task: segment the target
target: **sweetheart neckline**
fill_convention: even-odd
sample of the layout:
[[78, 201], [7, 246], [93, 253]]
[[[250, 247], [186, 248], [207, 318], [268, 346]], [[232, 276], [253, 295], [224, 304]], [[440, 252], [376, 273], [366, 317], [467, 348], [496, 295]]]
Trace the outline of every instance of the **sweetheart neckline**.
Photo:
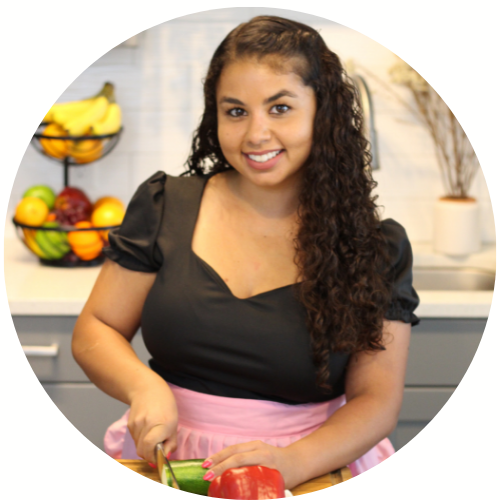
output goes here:
[[191, 254], [214, 276], [219, 283], [223, 285], [226, 290], [234, 299], [242, 301], [250, 300], [261, 296], [267, 294], [292, 287], [299, 283], [294, 283], [286, 285], [269, 290], [244, 298], [237, 297], [232, 291], [224, 280], [216, 270], [209, 264], [194, 252], [192, 246], [195, 228], [199, 217], [202, 198], [209, 179], [219, 172], [211, 172], [204, 180], [198, 200], [198, 204], [194, 219], [194, 223], [191, 229], [189, 247]]
[[216, 278], [216, 281], [220, 283], [231, 296], [233, 298], [240, 301], [246, 301], [257, 298], [263, 295], [282, 290], [290, 288], [299, 283], [294, 283], [282, 286], [261, 292], [257, 294], [242, 298], [235, 295], [217, 271], [209, 264], [194, 252], [192, 248], [190, 250], [192, 255], [195, 257], [198, 262], [208, 269], [211, 275]]

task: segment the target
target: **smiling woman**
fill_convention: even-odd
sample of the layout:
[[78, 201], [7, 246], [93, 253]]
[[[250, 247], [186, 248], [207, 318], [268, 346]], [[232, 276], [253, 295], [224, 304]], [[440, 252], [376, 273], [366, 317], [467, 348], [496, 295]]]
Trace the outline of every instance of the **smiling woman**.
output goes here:
[[[262, 465], [279, 470], [288, 488], [348, 464], [356, 475], [381, 462], [394, 452], [387, 436], [395, 426], [401, 405], [410, 329], [419, 320], [413, 313], [419, 300], [412, 286], [412, 251], [404, 229], [395, 220], [378, 220], [369, 165], [370, 156], [363, 132], [358, 98], [336, 55], [329, 50], [318, 33], [306, 25], [276, 17], [257, 17], [235, 28], [220, 44], [212, 59], [204, 85], [205, 111], [195, 134], [185, 176], [173, 177], [159, 171], [138, 187], [119, 230], [110, 232], [107, 260], [74, 330], [73, 354], [92, 381], [108, 394], [130, 405], [130, 410], [108, 430], [105, 440], [107, 452], [117, 458], [145, 458], [152, 463], [157, 442], [175, 459], [204, 458], [208, 481], [237, 466]], [[150, 369], [140, 362], [129, 344], [139, 326], [151, 356]]]
[[259, 62], [255, 57], [236, 61], [224, 67], [217, 88], [217, 104], [218, 136], [223, 155], [233, 168], [244, 177], [257, 185], [282, 188], [283, 185], [296, 184], [300, 170], [310, 154], [313, 138], [313, 127], [316, 108], [316, 98], [312, 88], [305, 85], [301, 78], [293, 71], [293, 61], [287, 62], [279, 72], [264, 61]]

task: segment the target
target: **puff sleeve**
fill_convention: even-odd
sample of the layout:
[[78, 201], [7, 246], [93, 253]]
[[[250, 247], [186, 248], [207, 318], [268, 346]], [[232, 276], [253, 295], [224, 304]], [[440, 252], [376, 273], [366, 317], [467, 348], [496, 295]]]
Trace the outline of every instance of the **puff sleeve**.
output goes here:
[[412, 285], [412, 270], [413, 258], [411, 246], [405, 230], [401, 225], [392, 219], [385, 219], [381, 225], [381, 229], [388, 243], [391, 262], [390, 276], [393, 283], [393, 288], [391, 304], [384, 317], [389, 320], [398, 320], [406, 323], [410, 323], [413, 327], [421, 321], [414, 313], [419, 303], [419, 298]]
[[163, 216], [165, 183], [167, 176], [164, 172], [158, 171], [139, 186], [128, 205], [124, 219], [120, 227], [109, 232], [109, 245], [102, 250], [109, 259], [130, 270], [144, 272], [156, 272], [161, 266], [163, 261], [161, 252], [157, 244], [157, 238], [162, 222]]

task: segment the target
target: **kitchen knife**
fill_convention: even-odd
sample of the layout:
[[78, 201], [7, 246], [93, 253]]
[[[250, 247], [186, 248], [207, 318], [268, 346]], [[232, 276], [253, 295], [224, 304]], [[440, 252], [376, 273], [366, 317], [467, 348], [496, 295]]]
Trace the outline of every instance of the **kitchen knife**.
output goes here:
[[165, 465], [167, 466], [170, 472], [172, 479], [172, 487], [176, 489], [180, 490], [180, 488], [177, 481], [169, 461], [167, 457], [165, 456], [162, 443], [158, 443], [156, 446], [156, 450], [157, 466], [159, 476], [161, 483], [169, 486], [167, 478], [165, 471]]

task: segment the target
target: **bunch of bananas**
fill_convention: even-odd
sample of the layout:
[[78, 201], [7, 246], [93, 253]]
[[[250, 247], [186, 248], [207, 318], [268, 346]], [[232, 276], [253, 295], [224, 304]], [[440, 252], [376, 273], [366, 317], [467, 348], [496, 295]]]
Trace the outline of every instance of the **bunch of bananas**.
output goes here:
[[54, 104], [44, 118], [43, 123], [47, 123], [42, 135], [52, 137], [78, 137], [78, 140], [69, 140], [41, 138], [40, 143], [45, 153], [55, 158], [61, 159], [71, 156], [78, 163], [87, 163], [100, 159], [103, 149], [103, 139], [92, 139], [92, 136], [112, 134], [120, 131], [122, 118], [120, 107], [115, 101], [113, 84], [106, 82], [99, 93], [89, 98], [81, 100]]

